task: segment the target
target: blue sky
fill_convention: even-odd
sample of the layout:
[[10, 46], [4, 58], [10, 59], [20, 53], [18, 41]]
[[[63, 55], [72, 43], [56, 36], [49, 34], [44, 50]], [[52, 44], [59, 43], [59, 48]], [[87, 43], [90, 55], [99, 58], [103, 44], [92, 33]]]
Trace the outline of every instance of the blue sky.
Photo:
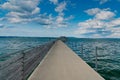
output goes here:
[[65, 36], [74, 37], [93, 38], [120, 38], [120, 10], [119, 8], [120, 4], [120, 0], [0, 0], [0, 36], [28, 36], [47, 37]]

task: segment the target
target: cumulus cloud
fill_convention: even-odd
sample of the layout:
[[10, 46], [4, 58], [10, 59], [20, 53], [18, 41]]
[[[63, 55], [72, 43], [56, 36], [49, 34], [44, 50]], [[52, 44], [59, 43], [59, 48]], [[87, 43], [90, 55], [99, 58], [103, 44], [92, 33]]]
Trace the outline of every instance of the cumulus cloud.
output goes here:
[[57, 11], [58, 15], [56, 17], [52, 18], [52, 20], [51, 25], [48, 25], [44, 27], [51, 28], [55, 28], [62, 27], [66, 27], [70, 24], [69, 23], [68, 21], [74, 18], [73, 17], [71, 14], [69, 17], [65, 17], [65, 13], [64, 12], [67, 8], [66, 9], [67, 3], [66, 1], [60, 2], [57, 1], [59, 0], [48, 0], [51, 2], [55, 5], [55, 9], [54, 9], [56, 13]]
[[104, 27], [105, 23], [102, 21], [94, 19], [89, 19], [84, 22], [82, 22], [78, 23], [78, 26], [84, 26], [86, 28], [99, 28]]
[[93, 8], [91, 9], [89, 9], [85, 11], [88, 15], [92, 15], [95, 16], [96, 19], [107, 20], [112, 18], [116, 15], [115, 14], [114, 12], [111, 12], [109, 8], [105, 9]]
[[63, 14], [63, 12], [66, 8], [66, 2], [62, 2], [59, 4], [58, 5], [55, 9], [55, 11], [59, 13], [59, 14]]
[[111, 0], [95, 0], [100, 2], [99, 3], [99, 4], [103, 4], [108, 2], [109, 1]]
[[110, 0], [100, 0], [100, 4], [103, 4], [109, 1]]
[[63, 18], [62, 16], [58, 16], [54, 18], [51, 18], [53, 19], [48, 21], [52, 21], [48, 23], [50, 23], [50, 25], [45, 25], [46, 28], [54, 28], [67, 27], [68, 25], [67, 18]]
[[110, 11], [105, 11], [107, 10], [103, 11], [105, 10], [101, 11], [98, 13], [97, 13], [95, 17], [97, 18], [95, 19], [107, 20], [112, 18], [116, 15], [114, 13]]
[[63, 11], [67, 9], [66, 8], [67, 3], [64, 1], [65, 2], [58, 3], [55, 9], [55, 10], [58, 14], [58, 16], [57, 16], [55, 21], [57, 22], [55, 24], [59, 27], [67, 27], [67, 24], [69, 23], [66, 22], [67, 20], [68, 19], [63, 16], [65, 15]]
[[56, 5], [57, 3], [58, 5], [58, 0], [48, 0], [51, 2]]
[[91, 9], [85, 10], [86, 13], [90, 15], [95, 15], [101, 11], [101, 9], [97, 8], [93, 8]]
[[37, 17], [33, 19], [35, 20], [32, 20], [40, 24], [41, 25], [49, 25], [53, 24], [54, 18], [53, 19], [52, 15], [47, 16], [45, 13], [44, 15], [40, 15]]
[[62, 16], [58, 16], [56, 20], [56, 22], [59, 28], [60, 27], [67, 27], [67, 22], [65, 22], [65, 20]]
[[96, 35], [100, 37], [109, 37], [113, 36], [116, 37], [120, 37], [120, 35], [116, 35], [119, 34], [120, 34], [120, 18], [115, 18], [115, 13], [111, 11], [109, 10], [111, 9], [106, 9], [92, 8], [94, 9], [90, 9], [85, 11], [88, 15], [92, 15], [94, 17], [91, 19], [89, 19], [83, 22], [79, 22], [78, 24], [79, 28], [75, 31], [75, 34], [83, 35], [90, 34], [92, 35], [92, 37], [96, 36]]
[[36, 15], [37, 17], [36, 13], [37, 15], [40, 11], [40, 8], [38, 6], [40, 2], [39, 0], [33, 0], [35, 1], [31, 0], [18, 0], [20, 1], [16, 0], [8, 0], [8, 1], [2, 4], [1, 7], [2, 9], [10, 11], [7, 13], [9, 14], [7, 14], [5, 19], [13, 23], [26, 22], [28, 22], [32, 20], [32, 17]]
[[45, 13], [41, 14], [41, 9], [42, 8], [38, 7], [41, 2], [40, 2], [41, 0], [18, 0], [20, 1], [16, 0], [7, 0], [9, 1], [5, 2], [2, 4], [0, 6], [3, 10], [7, 10], [8, 12], [5, 17], [0, 18], [0, 22], [2, 19], [2, 21], [5, 20], [11, 23], [27, 23], [32, 22], [37, 23], [44, 26], [48, 26], [52, 28], [53, 27], [66, 27], [68, 23], [67, 21], [73, 18], [71, 17], [73, 16], [65, 17], [64, 18], [65, 13], [64, 15], [64, 10], [66, 10], [67, 3], [64, 1], [59, 3], [58, 0], [48, 0], [51, 2], [56, 6], [54, 10], [56, 10], [54, 11], [58, 13], [58, 15], [56, 16], [52, 16], [52, 14]]
[[90, 33], [88, 34], [92, 33], [96, 33], [95, 32], [94, 28], [92, 31], [92, 29], [82, 28], [83, 27], [79, 28], [75, 31], [75, 34], [85, 34]]
[[8, 2], [6, 2], [2, 5], [0, 6], [4, 9], [8, 9], [7, 10], [18, 12], [27, 12], [25, 13], [30, 12], [31, 12], [35, 10], [36, 8], [40, 8], [38, 7], [37, 7], [40, 1], [38, 0], [33, 0], [35, 1], [29, 0], [18, 0], [20, 1], [16, 0], [8, 0]]

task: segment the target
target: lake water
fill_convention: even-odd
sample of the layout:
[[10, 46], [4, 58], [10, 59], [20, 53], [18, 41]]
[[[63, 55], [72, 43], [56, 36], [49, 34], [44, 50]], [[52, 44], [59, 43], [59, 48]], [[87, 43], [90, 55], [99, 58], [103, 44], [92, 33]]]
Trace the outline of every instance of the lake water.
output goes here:
[[[81, 38], [83, 39], [73, 38], [68, 38], [67, 42], [66, 43], [72, 50], [76, 52], [78, 56], [79, 56], [88, 63], [91, 67], [95, 69], [95, 61], [96, 57], [94, 56], [96, 56], [95, 51], [97, 46], [99, 49], [97, 51], [98, 57], [97, 57], [98, 62], [98, 66], [97, 70], [100, 75], [102, 76], [107, 80], [120, 80], [120, 39], [85, 39]], [[41, 45], [49, 41], [54, 40], [56, 39], [54, 38], [46, 38], [30, 37], [0, 37], [0, 56], [4, 55], [5, 54], [11, 54], [16, 52], [19, 51], [31, 48], [36, 46]], [[82, 52], [83, 50], [83, 54]]]
[[98, 61], [97, 64], [98, 65], [97, 72], [101, 74], [99, 75], [101, 75], [107, 80], [120, 80], [120, 39], [83, 39], [69, 38], [66, 44], [74, 51], [84, 60], [93, 68], [96, 69], [95, 64], [96, 66], [95, 62], [96, 58], [96, 47], [98, 47], [97, 50], [97, 56], [98, 54], [97, 61]]
[[0, 55], [9, 54], [19, 51], [20, 51], [34, 47], [40, 45], [47, 43], [49, 41], [51, 41], [55, 39], [56, 38], [50, 38], [44, 37], [40, 38], [36, 37], [0, 37]]

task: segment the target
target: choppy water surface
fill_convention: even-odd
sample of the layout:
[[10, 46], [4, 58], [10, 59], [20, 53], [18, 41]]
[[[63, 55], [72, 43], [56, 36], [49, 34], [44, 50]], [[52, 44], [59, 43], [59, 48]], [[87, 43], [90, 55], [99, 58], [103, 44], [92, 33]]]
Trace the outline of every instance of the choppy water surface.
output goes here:
[[0, 37], [0, 56], [6, 54], [11, 54], [15, 52], [27, 49], [40, 45], [44, 44], [45, 43], [54, 39], [55, 38], [44, 38], [30, 37]]
[[[100, 74], [101, 75], [107, 80], [120, 80], [120, 39], [83, 39], [69, 38], [66, 44], [72, 49], [84, 60], [93, 68], [95, 69], [95, 55], [96, 45], [99, 49], [97, 50], [98, 54], [98, 66], [97, 70]], [[82, 46], [83, 48], [83, 53], [81, 53], [82, 51]]]

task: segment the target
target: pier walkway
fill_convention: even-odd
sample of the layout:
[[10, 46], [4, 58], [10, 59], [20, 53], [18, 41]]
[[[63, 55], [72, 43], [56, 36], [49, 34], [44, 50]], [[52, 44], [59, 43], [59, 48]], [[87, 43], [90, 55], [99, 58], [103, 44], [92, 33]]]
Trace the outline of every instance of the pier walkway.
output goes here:
[[42, 61], [38, 66], [33, 72], [29, 78], [27, 79], [30, 80], [106, 80], [103, 78], [94, 70], [84, 61], [78, 56], [69, 48], [61, 41], [59, 40], [55, 42], [55, 43], [49, 51]]

